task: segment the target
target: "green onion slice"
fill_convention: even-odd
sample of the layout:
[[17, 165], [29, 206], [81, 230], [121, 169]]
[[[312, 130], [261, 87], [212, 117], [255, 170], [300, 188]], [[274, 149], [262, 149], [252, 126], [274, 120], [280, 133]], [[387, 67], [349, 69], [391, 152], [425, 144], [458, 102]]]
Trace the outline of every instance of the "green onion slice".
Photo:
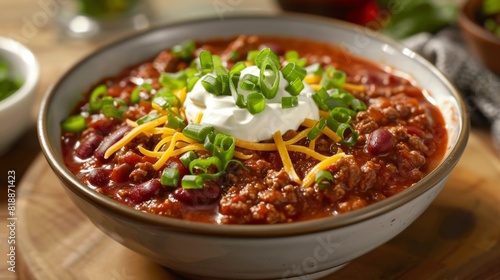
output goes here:
[[314, 126], [313, 126], [309, 132], [308, 131], [307, 137], [309, 140], [313, 140], [317, 138], [319, 136], [326, 125], [326, 123], [325, 119], [321, 118], [320, 119]]
[[268, 59], [272, 62], [268, 62], [271, 63], [276, 67], [274, 68], [279, 68], [280, 66], [280, 58], [269, 48], [264, 48], [259, 52], [254, 61], [256, 66], [262, 69], [262, 66], [264, 62]]
[[214, 64], [211, 52], [209, 51], [204, 50], [199, 53], [200, 64], [202, 72], [208, 73], [212, 72], [214, 68]]
[[265, 108], [265, 96], [258, 92], [254, 92], [256, 93], [252, 93], [247, 96], [247, 108], [250, 113], [254, 115], [259, 113], [263, 111]]
[[100, 85], [93, 90], [90, 96], [89, 103], [89, 109], [94, 112], [99, 111], [102, 107], [102, 99], [106, 96], [108, 95], [107, 89], [107, 85]]
[[248, 91], [254, 91], [252, 90], [259, 91], [260, 87], [259, 84], [259, 77], [256, 76], [251, 74], [247, 74], [242, 77], [239, 85], [241, 89]]
[[213, 126], [203, 125], [204, 124], [189, 123], [182, 131], [182, 133], [187, 137], [201, 143], [204, 143], [206, 137], [210, 134], [214, 133], [214, 128]]
[[171, 51], [173, 55], [182, 59], [183, 60], [190, 60], [192, 57], [192, 55], [196, 48], [195, 43], [193, 40], [189, 40], [181, 43], [172, 47]]
[[204, 184], [204, 178], [198, 175], [184, 175], [181, 181], [182, 188], [187, 189], [202, 189]]
[[158, 105], [163, 109], [171, 108], [172, 106], [176, 107], [180, 105], [180, 101], [178, 97], [172, 92], [168, 89], [166, 88], [162, 88], [154, 95], [152, 99], [152, 103], [154, 103]]
[[161, 73], [160, 78], [159, 76], [158, 81], [162, 86], [171, 90], [177, 90], [182, 88], [186, 86], [187, 74], [183, 71], [179, 71], [181, 72], [173, 73]]
[[334, 179], [332, 174], [329, 172], [325, 170], [322, 170], [316, 173], [315, 181], [318, 186], [320, 190], [324, 190], [326, 188], [330, 186]]
[[66, 119], [62, 121], [61, 126], [64, 131], [69, 132], [77, 133], [81, 132], [87, 128], [86, 121], [85, 117], [84, 117], [80, 115], [73, 115], [66, 118]]
[[290, 82], [288, 86], [284, 87], [286, 88], [284, 89], [292, 95], [295, 96], [299, 95], [302, 90], [304, 89], [304, 85], [302, 81], [298, 78], [297, 77], [294, 81]]
[[144, 84], [137, 86], [132, 92], [130, 96], [130, 101], [136, 104], [141, 100], [140, 92], [143, 90], [147, 92], [150, 92], [152, 89], [152, 85], [148, 83], [144, 83]]
[[179, 183], [180, 174], [178, 169], [174, 168], [165, 168], [162, 172], [162, 174], [160, 180], [161, 184], [165, 186], [173, 187], [177, 187]]
[[210, 166], [215, 166], [217, 169], [217, 171], [221, 171], [223, 168], [223, 164], [220, 158], [219, 158], [215, 156], [210, 156], [212, 157], [204, 158], [205, 159], [198, 158], [191, 161], [189, 165], [189, 169], [191, 174], [195, 174], [195, 170], [199, 170], [200, 171], [205, 175], [209, 175], [209, 176], [204, 176], [207, 178], [217, 177], [220, 174], [214, 173], [216, 174], [209, 174], [208, 170]]
[[[270, 99], [274, 98], [278, 92], [279, 80], [280, 80], [279, 71], [276, 64], [272, 60], [272, 58], [266, 57], [262, 62], [260, 68], [260, 87], [263, 94], [265, 98]], [[268, 69], [271, 71], [271, 75], [267, 76], [267, 78], [265, 74]], [[270, 80], [269, 85], [267, 80]]]
[[182, 129], [186, 127], [186, 123], [184, 121], [181, 117], [169, 114], [168, 117], [166, 124], [167, 127], [169, 127], [173, 129], [177, 129], [181, 128]]
[[291, 62], [293, 63], [288, 63], [281, 71], [285, 80], [286, 80], [290, 83], [298, 79], [301, 81], [304, 79], [307, 74], [306, 70], [295, 63]]
[[293, 108], [298, 106], [298, 97], [296, 96], [285, 97], [287, 96], [283, 97], [282, 96], [281, 103], [283, 109]]
[[[357, 143], [358, 135], [351, 125], [345, 123], [341, 123], [336, 130], [337, 135], [339, 135], [343, 143], [348, 146], [353, 146]], [[346, 139], [346, 133], [349, 138]]]
[[229, 74], [231, 76], [235, 74], [239, 73], [247, 67], [245, 63], [246, 62], [240, 61], [233, 65], [234, 66], [230, 69]]
[[157, 111], [152, 111], [148, 114], [143, 116], [136, 121], [138, 125], [142, 125], [143, 124], [154, 120], [159, 118], [160, 116]]
[[205, 138], [204, 147], [214, 156], [218, 158], [222, 161], [222, 165], [224, 165], [232, 159], [234, 154], [235, 146], [236, 141], [234, 137], [229, 135], [219, 133], [215, 134], [215, 133], [209, 135]]
[[198, 158], [197, 154], [193, 151], [189, 151], [185, 153], [178, 159], [182, 162], [181, 163], [186, 167], [189, 167], [189, 164], [194, 160]]

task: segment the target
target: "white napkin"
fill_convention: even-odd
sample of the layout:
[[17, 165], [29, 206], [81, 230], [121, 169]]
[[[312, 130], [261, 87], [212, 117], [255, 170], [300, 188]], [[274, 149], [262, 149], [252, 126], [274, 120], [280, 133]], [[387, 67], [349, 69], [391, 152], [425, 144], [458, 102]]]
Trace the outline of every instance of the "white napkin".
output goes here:
[[491, 130], [493, 140], [498, 147], [500, 147], [500, 77], [491, 72], [472, 56], [470, 52], [464, 44], [459, 29], [454, 26], [443, 29], [436, 34], [422, 33], [413, 36], [403, 40], [404, 44], [421, 55], [432, 63], [440, 70], [454, 83], [461, 93], [466, 104], [473, 125], [489, 125]]

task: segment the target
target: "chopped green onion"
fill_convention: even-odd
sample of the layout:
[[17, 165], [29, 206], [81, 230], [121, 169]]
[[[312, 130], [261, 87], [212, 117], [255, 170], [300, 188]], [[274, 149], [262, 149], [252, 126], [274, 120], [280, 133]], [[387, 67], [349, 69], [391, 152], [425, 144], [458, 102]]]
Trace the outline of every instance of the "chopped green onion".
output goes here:
[[127, 105], [122, 99], [118, 98], [113, 98], [109, 96], [105, 96], [105, 97], [101, 99], [102, 106], [101, 110], [103, 114], [107, 117], [118, 119], [121, 119], [124, 114], [127, 110], [128, 109]]
[[335, 109], [331, 111], [327, 120], [327, 126], [334, 131], [336, 131], [340, 125], [340, 124], [345, 123], [349, 123], [351, 119], [350, 115], [340, 111], [341, 110], [334, 110], [338, 108], [335, 108]]
[[171, 90], [177, 90], [182, 88], [186, 86], [186, 82], [187, 78], [186, 72], [182, 71], [175, 73], [161, 73], [160, 77], [159, 77], [158, 81], [162, 86], [167, 88]]
[[61, 124], [61, 128], [65, 131], [70, 132], [77, 133], [81, 132], [87, 128], [86, 121], [85, 117], [84, 117], [80, 115], [72, 115], [63, 120]]
[[204, 143], [204, 147], [214, 156], [220, 159], [223, 162], [220, 164], [224, 165], [231, 160], [234, 154], [235, 146], [236, 141], [234, 137], [229, 135], [219, 133], [217, 134], [211, 134], [207, 136]]
[[163, 88], [157, 92], [156, 93], [153, 97], [152, 99], [152, 103], [159, 105], [162, 109], [166, 109], [171, 107], [174, 106], [174, 107], [179, 106], [180, 102], [179, 98], [172, 92], [168, 89], [167, 88]]
[[252, 50], [247, 53], [247, 59], [245, 60], [249, 61], [254, 62], [256, 57], [257, 57], [260, 51], [258, 50]]
[[136, 121], [138, 125], [142, 125], [143, 124], [154, 120], [159, 118], [160, 116], [156, 111], [152, 111], [148, 114], [143, 116]]
[[309, 132], [308, 131], [307, 137], [309, 140], [313, 140], [317, 138], [319, 136], [326, 125], [325, 119], [321, 118], [320, 119], [314, 126], [313, 126]]
[[173, 187], [177, 187], [179, 183], [179, 179], [180, 175], [179, 170], [175, 168], [165, 168], [162, 172], [162, 174], [160, 180], [161, 184], [165, 186]]
[[[278, 91], [280, 77], [279, 74], [279, 70], [276, 64], [272, 60], [272, 58], [267, 57], [261, 62], [260, 71], [260, 87], [263, 94], [265, 98], [270, 99], [274, 98]], [[268, 67], [271, 71], [271, 75], [266, 77], [265, 74]], [[270, 79], [270, 85], [269, 87], [267, 79]]]
[[285, 87], [285, 90], [294, 96], [299, 95], [302, 90], [304, 89], [304, 85], [302, 81], [298, 78], [295, 79], [295, 80], [289, 83], [290, 84]]
[[285, 58], [288, 62], [292, 62], [295, 63], [300, 66], [303, 67], [306, 65], [307, 61], [305, 58], [300, 58], [298, 52], [292, 50], [285, 53]]
[[201, 176], [197, 175], [186, 175], [182, 178], [181, 182], [182, 188], [187, 189], [202, 189], [204, 184], [204, 180]]
[[319, 84], [327, 89], [334, 88], [338, 88], [345, 84], [346, 78], [346, 73], [342, 71], [337, 70], [333, 67], [328, 67], [324, 73], [322, 78]]
[[214, 128], [213, 126], [203, 125], [204, 124], [189, 123], [182, 131], [182, 133], [187, 137], [194, 140], [199, 142], [202, 143], [204, 142], [207, 135], [214, 133]]
[[307, 74], [317, 75], [321, 75], [323, 74], [323, 70], [322, 69], [321, 64], [317, 63], [315, 63], [310, 65], [304, 68], [306, 69]]
[[263, 111], [265, 108], [265, 99], [264, 95], [258, 92], [254, 92], [256, 93], [252, 93], [247, 96], [247, 108], [250, 113], [254, 115], [259, 113]]
[[221, 80], [217, 79], [217, 77], [215, 77], [209, 74], [210, 75], [205, 75], [202, 79], [201, 84], [202, 84], [206, 91], [217, 96], [222, 95], [223, 91], [223, 86]]
[[240, 84], [240, 88], [244, 90], [250, 91], [254, 91], [253, 90], [259, 91], [260, 88], [259, 83], [259, 77], [256, 76], [251, 74], [247, 74], [241, 78]]
[[196, 76], [192, 76], [194, 77], [191, 77], [187, 79], [187, 83], [186, 88], [188, 92], [192, 91], [193, 88], [200, 78], [201, 77]]
[[280, 58], [269, 48], [264, 48], [259, 52], [254, 61], [256, 66], [262, 69], [262, 66], [267, 59], [271, 60], [272, 61], [267, 63], [271, 63], [276, 67], [274, 68], [279, 68], [280, 66]]
[[194, 151], [189, 151], [185, 153], [178, 159], [181, 161], [181, 162], [185, 167], [189, 167], [189, 164], [194, 160], [198, 158], [198, 157]]
[[315, 92], [311, 97], [315, 102], [320, 109], [325, 111], [329, 110], [329, 108], [325, 102], [325, 100], [329, 98], [329, 96], [325, 89], [322, 86], [322, 88]]
[[301, 81], [304, 79], [307, 74], [306, 70], [295, 63], [288, 63], [281, 71], [285, 80], [286, 80], [291, 83], [297, 79]]
[[192, 55], [196, 48], [195, 43], [193, 40], [188, 40], [172, 47], [172, 54], [177, 57], [181, 58], [183, 60], [190, 60], [192, 57]]
[[287, 96], [281, 98], [281, 105], [282, 109], [284, 109], [293, 108], [298, 106], [298, 97], [296, 96], [285, 97]]
[[318, 186], [320, 190], [324, 190], [326, 188], [330, 186], [334, 179], [332, 174], [329, 172], [325, 170], [320, 170], [322, 171], [317, 172], [316, 176], [315, 181]]
[[137, 86], [132, 92], [130, 96], [130, 101], [136, 104], [139, 103], [140, 99], [141, 99], [140, 94], [141, 91], [144, 90], [149, 93], [152, 89], [152, 85], [148, 83], [144, 83], [144, 84]]
[[89, 109], [92, 111], [99, 111], [102, 107], [102, 99], [108, 94], [106, 85], [100, 85], [93, 90], [90, 96], [89, 103]]
[[182, 129], [186, 127], [186, 125], [183, 119], [177, 116], [176, 116], [169, 114], [168, 117], [168, 119], [166, 123], [167, 127], [174, 129], [182, 128]]
[[246, 62], [240, 61], [233, 65], [229, 72], [230, 76], [234, 75], [235, 74], [239, 73], [244, 69], [247, 67], [245, 63]]
[[202, 69], [202, 72], [208, 73], [212, 72], [214, 68], [214, 64], [211, 52], [209, 51], [204, 50], [200, 52], [199, 56], [201, 69]]
[[245, 99], [245, 96], [241, 94], [237, 93], [236, 94], [236, 98], [235, 103], [238, 107], [242, 108], [246, 108], [247, 107], [247, 103]]
[[[200, 171], [204, 174], [208, 174], [208, 170], [210, 166], [215, 166], [217, 169], [217, 171], [221, 171], [223, 166], [221, 159], [215, 156], [210, 156], [212, 157], [204, 158], [205, 159], [199, 158], [195, 159], [190, 162], [189, 167], [190, 173], [193, 174], [195, 173], [195, 169]], [[210, 174], [214, 176], [214, 177], [218, 175], [219, 174]]]
[[215, 66], [215, 70], [217, 77], [216, 77], [218, 81], [221, 85], [221, 87], [219, 95], [230, 95], [229, 76], [228, 72], [227, 71], [223, 66], [219, 65], [217, 66]]
[[238, 52], [234, 51], [232, 51], [230, 55], [229, 60], [233, 61], [237, 61], [239, 59], [240, 55]]
[[[342, 142], [343, 143], [348, 146], [354, 146], [356, 143], [358, 138], [358, 134], [356, 132], [352, 127], [352, 126], [346, 123], [341, 123], [336, 130], [337, 135], [341, 138]], [[347, 132], [349, 137], [348, 139], [344, 138], [346, 137], [346, 131]]]
[[354, 99], [353, 101], [352, 99], [351, 105], [352, 109], [356, 111], [357, 112], [362, 111], [366, 111], [367, 109], [367, 108], [366, 104], [362, 101], [358, 99]]

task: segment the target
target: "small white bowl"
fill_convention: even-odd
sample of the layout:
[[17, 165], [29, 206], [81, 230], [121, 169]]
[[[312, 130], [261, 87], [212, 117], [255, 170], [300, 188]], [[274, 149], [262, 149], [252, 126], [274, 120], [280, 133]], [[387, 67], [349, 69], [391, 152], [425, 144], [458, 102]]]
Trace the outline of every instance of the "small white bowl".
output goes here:
[[10, 38], [0, 37], [0, 57], [5, 60], [9, 64], [9, 68], [14, 78], [22, 79], [22, 86], [13, 94], [0, 102], [0, 156], [6, 153], [9, 149], [28, 127], [34, 123], [31, 110], [33, 104], [34, 96], [39, 79], [39, 65], [33, 53], [24, 45]]

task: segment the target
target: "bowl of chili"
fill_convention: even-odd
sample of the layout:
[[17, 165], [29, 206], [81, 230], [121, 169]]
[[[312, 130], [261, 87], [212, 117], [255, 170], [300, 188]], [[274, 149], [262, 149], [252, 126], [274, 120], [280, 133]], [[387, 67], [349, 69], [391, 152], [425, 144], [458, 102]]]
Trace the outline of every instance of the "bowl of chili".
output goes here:
[[454, 86], [429, 63], [410, 50], [382, 36], [353, 25], [333, 20], [306, 16], [282, 15], [277, 17], [255, 16], [199, 20], [155, 28], [107, 46], [87, 57], [67, 72], [44, 97], [38, 120], [38, 133], [43, 153], [70, 197], [98, 228], [123, 245], [180, 274], [197, 279], [286, 279], [296, 277], [319, 278], [335, 271], [353, 259], [373, 249], [394, 237], [418, 217], [439, 193], [465, 148], [468, 134], [468, 122], [464, 104]]

